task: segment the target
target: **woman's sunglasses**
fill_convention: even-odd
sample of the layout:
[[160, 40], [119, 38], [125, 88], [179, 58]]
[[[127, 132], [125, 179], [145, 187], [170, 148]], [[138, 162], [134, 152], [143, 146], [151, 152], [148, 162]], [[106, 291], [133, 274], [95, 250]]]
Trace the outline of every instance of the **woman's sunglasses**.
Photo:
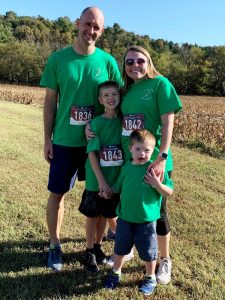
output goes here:
[[127, 59], [126, 58], [125, 63], [127, 66], [131, 66], [136, 62], [139, 66], [144, 64], [145, 63], [147, 62], [142, 58], [138, 58], [136, 59]]

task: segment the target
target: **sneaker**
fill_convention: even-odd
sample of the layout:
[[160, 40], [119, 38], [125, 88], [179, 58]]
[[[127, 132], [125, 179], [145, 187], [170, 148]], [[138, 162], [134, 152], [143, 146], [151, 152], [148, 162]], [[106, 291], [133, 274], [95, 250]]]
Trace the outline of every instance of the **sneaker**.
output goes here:
[[[134, 256], [133, 248], [132, 248], [129, 254], [125, 255], [124, 260], [124, 262], [131, 260]], [[114, 263], [114, 255], [113, 255], [109, 258], [108, 259], [106, 264], [111, 267], [113, 267]]]
[[139, 290], [142, 294], [147, 296], [152, 294], [157, 284], [156, 280], [151, 277], [145, 277], [141, 284], [140, 283]]
[[170, 282], [171, 278], [171, 273], [172, 263], [170, 258], [163, 258], [160, 262], [160, 264], [157, 272], [156, 279], [157, 277], [157, 282], [161, 284], [168, 284]]
[[106, 264], [108, 259], [108, 258], [103, 251], [102, 252], [101, 245], [99, 244], [94, 244], [94, 251], [96, 258], [97, 263], [100, 264]]
[[109, 228], [107, 232], [106, 239], [106, 240], [110, 241], [114, 241], [115, 239], [115, 232], [114, 232]]
[[60, 245], [50, 245], [49, 250], [48, 256], [47, 267], [51, 268], [55, 271], [61, 271], [63, 263], [62, 264], [62, 259], [61, 255], [62, 253]]
[[111, 273], [106, 279], [104, 283], [104, 288], [109, 289], [115, 289], [118, 285], [120, 281], [121, 277], [120, 275], [113, 273]]
[[93, 252], [87, 251], [86, 252], [86, 266], [87, 270], [94, 273], [99, 271], [99, 268], [96, 261], [96, 257], [95, 254], [91, 253]]

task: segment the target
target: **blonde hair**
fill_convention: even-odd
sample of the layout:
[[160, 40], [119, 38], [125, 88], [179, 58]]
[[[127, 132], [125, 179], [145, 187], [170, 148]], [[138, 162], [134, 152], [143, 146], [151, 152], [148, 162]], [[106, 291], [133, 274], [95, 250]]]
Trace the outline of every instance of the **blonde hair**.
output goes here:
[[142, 143], [146, 140], [148, 140], [151, 144], [154, 148], [155, 147], [156, 139], [154, 135], [149, 131], [145, 129], [136, 129], [131, 133], [130, 138], [130, 146], [131, 146], [136, 142]]
[[123, 91], [126, 92], [127, 90], [134, 81], [134, 80], [129, 77], [126, 73], [125, 68], [125, 59], [127, 54], [131, 51], [135, 52], [139, 52], [146, 56], [146, 57], [148, 61], [148, 68], [146, 76], [146, 78], [153, 78], [159, 75], [161, 75], [156, 69], [153, 63], [150, 55], [148, 51], [144, 48], [140, 46], [137, 46], [133, 45], [135, 46], [130, 46], [127, 50], [124, 56], [123, 63], [122, 74], [124, 81], [124, 86]]

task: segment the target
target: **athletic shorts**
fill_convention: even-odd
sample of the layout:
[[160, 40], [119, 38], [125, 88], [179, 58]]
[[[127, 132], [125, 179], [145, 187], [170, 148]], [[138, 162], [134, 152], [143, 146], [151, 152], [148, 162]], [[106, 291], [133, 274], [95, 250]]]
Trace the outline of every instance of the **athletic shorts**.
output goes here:
[[136, 223], [131, 223], [118, 218], [117, 221], [115, 244], [114, 251], [116, 255], [127, 255], [131, 250], [134, 244], [138, 252], [140, 259], [147, 262], [153, 261], [157, 259], [158, 252], [158, 248], [156, 230], [156, 222]]
[[58, 194], [63, 194], [67, 192], [73, 188], [76, 179], [77, 177], [79, 182], [85, 180], [85, 164], [87, 157], [86, 151], [86, 147], [70, 147], [53, 144], [53, 158], [51, 161], [50, 166], [48, 188], [49, 191]]
[[106, 218], [113, 218], [117, 216], [116, 213], [116, 209], [118, 204], [120, 200], [120, 194], [113, 194], [113, 196], [111, 199], [107, 199], [103, 198], [98, 195], [99, 192], [93, 191], [84, 190], [79, 208], [79, 211], [87, 217], [93, 218], [94, 217], [102, 216]]
[[[160, 219], [158, 219], [156, 225], [156, 229], [157, 235], [164, 236], [168, 234], [171, 231], [169, 222], [167, 214], [167, 204], [166, 206], [167, 201], [167, 197], [162, 197], [162, 200], [160, 212]], [[168, 174], [169, 178], [171, 178], [172, 171], [169, 171]]]

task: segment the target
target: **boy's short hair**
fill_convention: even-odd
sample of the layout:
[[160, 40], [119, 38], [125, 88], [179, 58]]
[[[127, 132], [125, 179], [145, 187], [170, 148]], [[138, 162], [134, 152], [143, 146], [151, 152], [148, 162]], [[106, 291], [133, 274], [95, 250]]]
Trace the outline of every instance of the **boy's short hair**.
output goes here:
[[153, 147], [155, 147], [156, 139], [154, 135], [149, 131], [145, 129], [136, 129], [131, 133], [130, 138], [130, 145], [132, 146], [134, 142], [138, 142], [142, 143], [146, 140], [149, 140], [151, 143]]
[[105, 81], [99, 84], [98, 87], [98, 95], [100, 95], [101, 89], [105, 88], [109, 88], [113, 87], [117, 89], [120, 94], [120, 87], [119, 83], [113, 80], [108, 80], [106, 81]]

